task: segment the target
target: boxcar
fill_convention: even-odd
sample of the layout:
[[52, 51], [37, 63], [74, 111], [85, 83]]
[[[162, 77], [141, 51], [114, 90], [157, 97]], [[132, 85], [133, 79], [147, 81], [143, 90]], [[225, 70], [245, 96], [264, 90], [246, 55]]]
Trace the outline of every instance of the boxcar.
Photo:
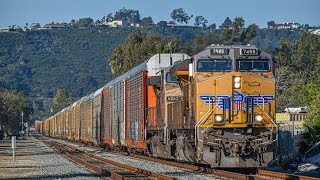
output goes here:
[[93, 106], [93, 97], [94, 93], [93, 93], [89, 95], [88, 95], [85, 101], [85, 134], [84, 141], [86, 142], [93, 143], [92, 128]]
[[77, 112], [76, 110], [77, 102], [76, 102], [72, 104], [71, 111], [70, 113], [72, 117], [71, 126], [71, 139], [73, 140], [77, 140], [78, 129], [76, 128], [78, 128], [77, 125]]
[[81, 140], [80, 139], [81, 133], [80, 129], [82, 127], [80, 126], [81, 122], [81, 117], [80, 102], [81, 102], [83, 98], [79, 100], [78, 100], [75, 105], [74, 107], [75, 109], [75, 128], [76, 132], [74, 140], [75, 139], [77, 141]]
[[92, 113], [93, 117], [92, 121], [93, 137], [93, 143], [96, 145], [100, 145], [101, 139], [101, 110], [102, 96], [102, 92], [103, 88], [101, 88], [95, 92], [93, 96], [93, 109]]
[[122, 75], [114, 80], [112, 86], [110, 87], [111, 91], [110, 93], [111, 101], [111, 134], [112, 144], [116, 146], [118, 146], [125, 145], [124, 126], [124, 83], [123, 78], [126, 77]]
[[101, 144], [104, 146], [112, 146], [111, 133], [111, 105], [110, 88], [108, 83], [107, 85], [103, 87], [102, 96], [102, 106], [103, 110], [101, 114], [101, 125], [99, 126], [103, 127], [101, 129]]

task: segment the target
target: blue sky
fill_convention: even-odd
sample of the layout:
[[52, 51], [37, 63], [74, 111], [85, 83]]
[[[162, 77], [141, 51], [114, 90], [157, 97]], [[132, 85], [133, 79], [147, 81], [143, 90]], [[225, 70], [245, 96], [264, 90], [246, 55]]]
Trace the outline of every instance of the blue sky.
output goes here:
[[[245, 20], [247, 25], [255, 23], [262, 27], [266, 27], [266, 22], [272, 20], [279, 23], [288, 21], [291, 22], [298, 22], [302, 24], [320, 25], [320, 0], [256, 0], [178, 0], [90, 0], [0, 0], [0, 27], [5, 27], [14, 24], [24, 26], [27, 21], [30, 24], [34, 22], [39, 22], [42, 26], [47, 23], [52, 22], [70, 22], [71, 19], [77, 19], [87, 17], [93, 18], [94, 20], [101, 19], [105, 13], [113, 13], [123, 7], [139, 10], [141, 17], [150, 16], [157, 22], [161, 20], [171, 21], [170, 14], [173, 9], [182, 7], [188, 14], [199, 15], [203, 15], [210, 23], [215, 23], [219, 26], [227, 16], [232, 19], [237, 16], [242, 16]], [[194, 24], [194, 17], [189, 24]]]

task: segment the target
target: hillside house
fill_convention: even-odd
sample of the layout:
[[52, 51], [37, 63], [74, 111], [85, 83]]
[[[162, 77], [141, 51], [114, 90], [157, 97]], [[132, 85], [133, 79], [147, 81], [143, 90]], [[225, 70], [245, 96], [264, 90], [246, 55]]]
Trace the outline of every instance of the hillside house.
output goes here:
[[312, 31], [311, 32], [311, 33], [316, 35], [320, 35], [320, 29], [316, 29]]
[[51, 24], [47, 24], [43, 26], [43, 29], [63, 29], [68, 28], [69, 24], [68, 26], [68, 23], [49, 23]]
[[107, 25], [111, 27], [128, 27], [128, 22], [124, 20], [115, 20], [111, 22], [107, 22], [106, 26]]
[[19, 31], [23, 31], [21, 27], [17, 25], [12, 25], [4, 28], [0, 28], [0, 32], [12, 32]]
[[299, 28], [301, 24], [300, 23], [290, 22], [285, 22], [278, 24], [274, 24], [270, 25], [269, 23], [268, 28], [284, 29], [295, 29]]

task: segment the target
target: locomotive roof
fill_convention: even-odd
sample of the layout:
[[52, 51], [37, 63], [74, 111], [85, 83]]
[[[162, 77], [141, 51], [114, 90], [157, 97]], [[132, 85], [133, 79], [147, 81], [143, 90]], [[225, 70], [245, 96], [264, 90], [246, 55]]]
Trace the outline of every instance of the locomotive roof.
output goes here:
[[125, 73], [106, 84], [103, 88], [104, 89], [109, 87], [115, 84], [132, 75], [142, 70], [142, 69], [146, 69], [148, 73], [148, 76], [156, 76], [158, 72], [162, 69], [170, 66], [176, 62], [182, 60], [189, 58], [191, 57], [186, 54], [180, 53], [175, 53], [173, 54], [156, 54], [149, 59], [142, 63], [137, 66], [136, 66], [129, 71]]
[[178, 53], [174, 53], [176, 54], [157, 54], [150, 58], [148, 62], [147, 61], [147, 66], [148, 76], [157, 76], [157, 73], [163, 69], [168, 67], [179, 61], [187, 59], [188, 59], [191, 57], [186, 54]]
[[[194, 59], [198, 59], [204, 57], [212, 56], [226, 58], [230, 58], [235, 59], [243, 57], [247, 57], [250, 56], [250, 58], [257, 59], [264, 57], [270, 59], [272, 59], [271, 55], [259, 49], [254, 45], [249, 45], [251, 44], [245, 45], [227, 45], [213, 44], [209, 46], [202, 51], [198, 53], [193, 56]], [[243, 49], [256, 49], [257, 54], [247, 54], [245, 55], [240, 52]], [[227, 53], [215, 54], [212, 53], [211, 49], [226, 50]]]

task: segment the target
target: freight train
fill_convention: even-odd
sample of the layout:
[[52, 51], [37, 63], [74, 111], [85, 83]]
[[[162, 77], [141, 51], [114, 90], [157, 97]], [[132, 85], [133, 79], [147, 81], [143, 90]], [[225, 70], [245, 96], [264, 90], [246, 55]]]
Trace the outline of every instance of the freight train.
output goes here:
[[99, 146], [115, 148], [147, 154], [151, 156], [209, 165], [213, 167], [258, 167], [265, 166], [273, 159], [274, 145], [276, 140], [275, 105], [275, 93], [274, 62], [270, 54], [260, 50], [252, 45], [235, 45], [231, 46], [219, 45], [212, 45], [192, 57], [185, 54], [156, 54], [148, 60], [113, 80], [97, 91], [81, 99], [53, 116], [42, 121], [36, 121], [36, 129], [44, 135], [54, 137], [89, 143]]

